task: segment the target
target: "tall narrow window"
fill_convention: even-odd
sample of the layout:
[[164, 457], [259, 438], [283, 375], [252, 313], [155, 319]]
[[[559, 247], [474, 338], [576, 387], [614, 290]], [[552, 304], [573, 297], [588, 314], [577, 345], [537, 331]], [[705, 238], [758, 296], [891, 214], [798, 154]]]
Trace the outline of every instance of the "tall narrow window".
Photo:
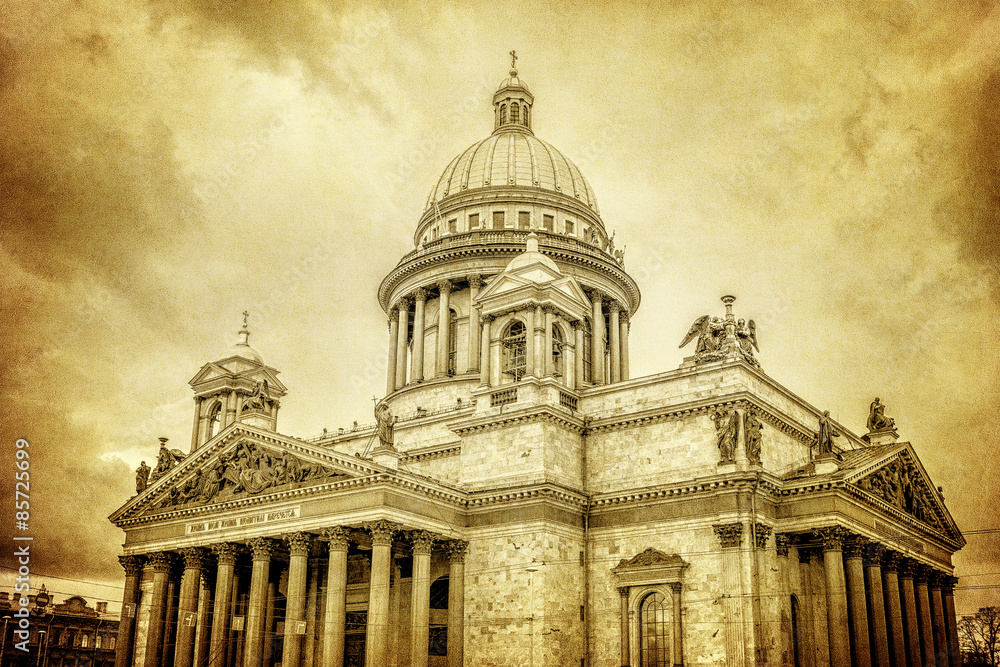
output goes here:
[[659, 592], [654, 592], [645, 597], [641, 603], [639, 628], [640, 638], [640, 667], [667, 667], [671, 665], [669, 604], [665, 597]]
[[583, 355], [583, 381], [589, 383], [593, 383], [592, 360], [592, 328], [589, 320], [584, 319]]
[[507, 105], [501, 105], [500, 110], [500, 124], [503, 125], [507, 123]]
[[221, 428], [221, 423], [222, 407], [221, 403], [217, 403], [211, 410], [209, 418], [208, 431], [208, 440], [217, 435]]
[[529, 108], [528, 106], [524, 106], [523, 111], [523, 119], [524, 125], [530, 127], [529, 118]]
[[505, 217], [503, 211], [494, 211], [492, 215], [493, 223], [493, 228], [498, 230], [504, 228]]
[[565, 231], [566, 235], [571, 236], [575, 235], [575, 226], [573, 221], [567, 220], [565, 222]]
[[470, 230], [479, 228], [479, 213], [472, 213], [474, 214], [469, 214], [468, 218], [469, 228]]
[[510, 115], [511, 123], [515, 124], [519, 123], [519, 105], [516, 103], [512, 103]]
[[457, 219], [450, 219], [447, 224], [448, 228], [448, 233], [455, 234], [457, 230]]
[[518, 214], [518, 225], [519, 229], [528, 229], [530, 226], [530, 212], [524, 211], [520, 211]]
[[448, 343], [449, 347], [448, 358], [448, 375], [454, 375], [457, 371], [457, 352], [458, 346], [457, 342], [458, 322], [458, 316], [454, 310], [450, 310], [449, 317]]
[[519, 381], [525, 373], [526, 355], [526, 327], [521, 321], [513, 321], [507, 328], [502, 339], [502, 371], [512, 377], [514, 381]]
[[551, 215], [543, 215], [543, 230], [551, 232], [554, 231], [554, 217]]

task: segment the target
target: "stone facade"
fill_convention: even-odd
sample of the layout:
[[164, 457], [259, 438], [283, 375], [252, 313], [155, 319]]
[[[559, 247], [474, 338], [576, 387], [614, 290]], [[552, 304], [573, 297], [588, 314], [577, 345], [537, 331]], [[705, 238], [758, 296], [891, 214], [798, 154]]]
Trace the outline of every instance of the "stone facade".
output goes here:
[[514, 69], [496, 93], [495, 133], [455, 158], [438, 183], [414, 236], [415, 246], [384, 279], [377, 296], [388, 317], [387, 391], [377, 421], [305, 441], [278, 432], [278, 407], [287, 390], [249, 343], [246, 325], [234, 350], [197, 373], [191, 450], [188, 454], [162, 446], [154, 475], [110, 519], [124, 530], [125, 596], [117, 665], [305, 666], [584, 665], [594, 667], [757, 664], [823, 667], [957, 664], [954, 619], [949, 616], [951, 557], [965, 542], [910, 443], [896, 441], [895, 431], [857, 437], [769, 377], [754, 355], [755, 325], [736, 320], [727, 295], [725, 317], [701, 317], [688, 335], [698, 348], [679, 368], [636, 379], [629, 374], [628, 336], [641, 297], [600, 217], [593, 192], [570, 162], [531, 132], [534, 99]]

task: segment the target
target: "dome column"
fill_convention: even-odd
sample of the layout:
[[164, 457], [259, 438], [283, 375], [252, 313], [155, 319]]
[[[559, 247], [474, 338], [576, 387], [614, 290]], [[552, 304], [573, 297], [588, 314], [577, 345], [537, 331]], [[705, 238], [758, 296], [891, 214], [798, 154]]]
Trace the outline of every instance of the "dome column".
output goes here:
[[591, 347], [592, 359], [592, 384], [597, 385], [605, 384], [604, 373], [604, 336], [606, 328], [606, 324], [603, 312], [603, 294], [595, 289], [592, 293], [593, 314], [592, 321], [592, 343]]
[[397, 343], [395, 361], [395, 378], [394, 389], [401, 389], [406, 383], [406, 364], [407, 354], [406, 349], [409, 319], [409, 300], [403, 297], [398, 304], [398, 314]]
[[491, 328], [492, 316], [484, 316], [481, 321], [480, 362], [480, 386], [487, 387], [490, 383], [490, 376], [491, 360], [490, 356], [491, 338]]
[[449, 329], [450, 311], [449, 300], [452, 284], [450, 280], [443, 280], [438, 283], [439, 291], [439, 302], [436, 367], [435, 372], [437, 377], [447, 376], [448, 372], [449, 340]]
[[544, 317], [544, 331], [543, 338], [544, 342], [543, 351], [543, 361], [544, 375], [548, 377], [553, 375], [555, 371], [553, 360], [553, 338], [554, 312], [552, 308], [548, 307], [543, 307]]
[[392, 308], [389, 313], [389, 341], [387, 371], [387, 385], [386, 394], [391, 394], [395, 389], [397, 344], [398, 334], [398, 308]]
[[545, 327], [548, 317], [544, 311], [543, 307], [539, 305], [534, 308], [534, 351], [535, 355], [534, 370], [535, 368], [534, 376], [539, 377], [547, 375], [548, 364], [545, 345], [546, 337]]
[[471, 373], [480, 370], [480, 319], [481, 309], [475, 302], [482, 285], [482, 279], [477, 273], [468, 277], [470, 289], [470, 304], [468, 332], [469, 355], [468, 359], [467, 372]]
[[620, 350], [621, 357], [620, 361], [621, 369], [620, 373], [621, 377], [621, 381], [626, 381], [630, 379], [629, 370], [629, 350], [628, 346], [629, 326], [629, 317], [627, 311], [620, 316]]
[[611, 301], [609, 306], [610, 316], [610, 339], [609, 343], [610, 349], [610, 383], [616, 383], [621, 381], [621, 366], [620, 343], [620, 323], [619, 318], [620, 306], [617, 301]]
[[427, 293], [425, 289], [419, 288], [414, 292], [415, 307], [414, 312], [413, 341], [411, 365], [411, 380], [414, 382], [421, 382], [423, 378], [424, 344], [424, 312]]
[[575, 375], [575, 386], [578, 390], [584, 388], [584, 367], [585, 363], [584, 354], [584, 339], [585, 333], [583, 321], [577, 320], [574, 324], [575, 348], [574, 353]]
[[525, 376], [534, 376], [536, 367], [535, 363], [536, 349], [535, 323], [536, 321], [534, 308], [530, 308], [524, 312], [525, 320]]

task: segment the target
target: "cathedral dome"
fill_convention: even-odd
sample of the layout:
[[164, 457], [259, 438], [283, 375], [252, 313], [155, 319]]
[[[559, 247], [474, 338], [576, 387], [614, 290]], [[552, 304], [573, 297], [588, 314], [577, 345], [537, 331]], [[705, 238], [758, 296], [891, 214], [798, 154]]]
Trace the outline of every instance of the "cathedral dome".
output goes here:
[[534, 136], [528, 129], [508, 124], [499, 128], [489, 137], [474, 144], [462, 152], [447, 166], [431, 192], [427, 204], [428, 209], [449, 196], [481, 189], [501, 187], [516, 187], [533, 188], [560, 193], [576, 199], [596, 213], [598, 209], [594, 192], [578, 168], [558, 150], [550, 144]]

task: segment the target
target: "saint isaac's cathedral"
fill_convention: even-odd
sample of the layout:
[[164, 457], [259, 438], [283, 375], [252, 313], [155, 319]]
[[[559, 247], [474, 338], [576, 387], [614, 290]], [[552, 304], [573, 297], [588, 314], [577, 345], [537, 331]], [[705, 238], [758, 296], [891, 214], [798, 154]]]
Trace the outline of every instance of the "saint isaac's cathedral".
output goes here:
[[137, 493], [109, 517], [123, 531], [125, 588], [116, 667], [552, 666], [621, 667], [785, 665], [807, 667], [958, 666], [951, 557], [965, 542], [934, 484], [878, 399], [869, 406], [868, 433], [857, 436], [770, 377], [758, 361], [756, 329], [729, 297], [677, 339], [692, 352], [679, 367], [634, 379], [629, 366], [630, 323], [639, 314], [640, 292], [600, 215], [595, 194], [578, 168], [556, 148], [533, 134], [534, 97], [514, 67], [493, 95], [494, 131], [453, 158], [433, 186], [414, 234], [414, 246], [379, 284], [376, 298], [388, 317], [386, 392], [370, 421], [308, 440], [282, 434], [277, 419], [288, 389], [250, 343], [246, 319], [235, 346], [194, 374], [192, 440], [186, 452], [161, 444], [155, 465], [136, 471]]

